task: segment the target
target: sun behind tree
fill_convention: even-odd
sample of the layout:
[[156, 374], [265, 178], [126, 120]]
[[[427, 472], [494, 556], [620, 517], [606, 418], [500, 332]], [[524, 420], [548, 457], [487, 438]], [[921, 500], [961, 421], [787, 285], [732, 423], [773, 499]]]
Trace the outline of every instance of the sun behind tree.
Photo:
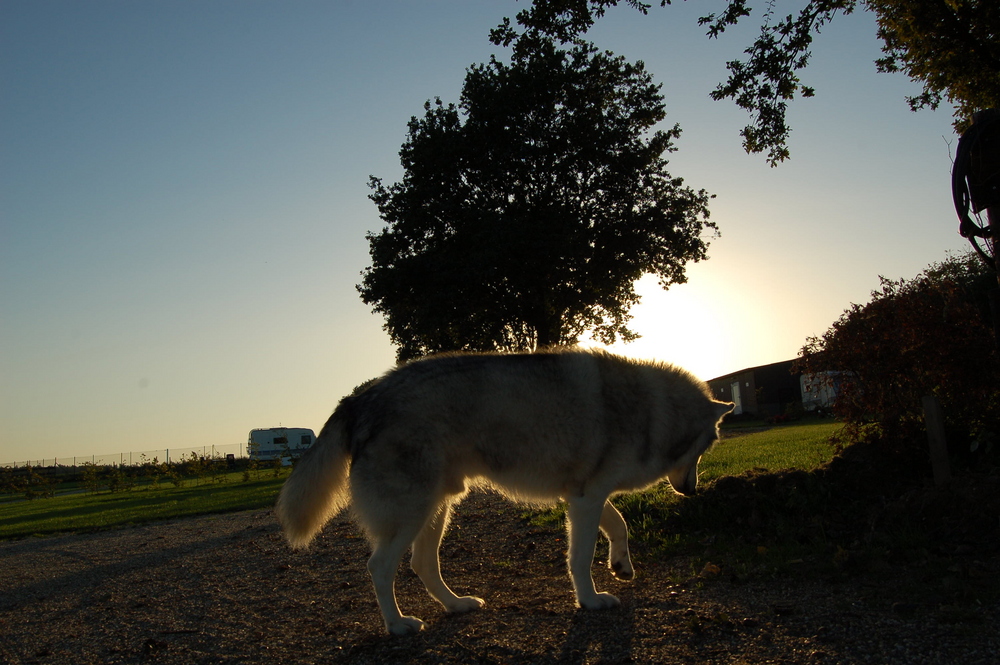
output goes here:
[[663, 97], [645, 67], [581, 42], [564, 51], [549, 39], [515, 53], [509, 66], [496, 60], [469, 68], [459, 105], [427, 102], [423, 118], [413, 117], [400, 153], [404, 179], [387, 187], [373, 175], [371, 196], [386, 227], [368, 236], [372, 261], [358, 288], [365, 303], [382, 315], [400, 360], [448, 350], [521, 350], [575, 342], [586, 330], [604, 344], [637, 337], [627, 326], [630, 307], [640, 300], [633, 283], [644, 274], [655, 274], [664, 288], [685, 281], [685, 263], [706, 258], [706, 231], [717, 229], [708, 219], [708, 193], [686, 187], [666, 170], [666, 158], [681, 130], [651, 131], [665, 116]]

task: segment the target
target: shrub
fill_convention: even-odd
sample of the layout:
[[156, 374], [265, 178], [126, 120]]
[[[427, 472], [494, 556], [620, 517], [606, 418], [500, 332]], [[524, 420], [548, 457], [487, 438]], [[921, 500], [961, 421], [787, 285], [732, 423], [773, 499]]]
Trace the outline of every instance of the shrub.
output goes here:
[[20, 494], [25, 490], [27, 483], [25, 474], [18, 469], [10, 467], [2, 467], [0, 470], [0, 492], [14, 494]]
[[848, 442], [876, 438], [887, 445], [903, 445], [923, 437], [922, 396], [935, 395], [941, 400], [951, 441], [969, 449], [972, 441], [980, 441], [1000, 431], [1000, 369], [987, 299], [989, 290], [996, 287], [996, 275], [971, 252], [931, 266], [915, 279], [894, 281], [884, 278], [868, 305], [851, 305], [822, 337], [808, 339], [795, 368], [806, 373], [837, 372], [841, 383], [833, 410], [846, 422]]
[[124, 492], [130, 492], [135, 488], [136, 484], [135, 478], [129, 470], [122, 466], [112, 466], [107, 471], [107, 484], [108, 488], [111, 493]]
[[39, 474], [30, 464], [27, 468], [27, 477], [24, 494], [26, 499], [30, 501], [37, 498], [52, 498], [54, 495], [54, 490], [51, 481], [47, 478]]
[[98, 466], [92, 462], [82, 462], [82, 478], [85, 489], [92, 494], [96, 494], [100, 491], [101, 485]]
[[214, 458], [206, 461], [212, 484], [220, 484], [228, 482], [228, 466], [226, 460], [223, 458]]

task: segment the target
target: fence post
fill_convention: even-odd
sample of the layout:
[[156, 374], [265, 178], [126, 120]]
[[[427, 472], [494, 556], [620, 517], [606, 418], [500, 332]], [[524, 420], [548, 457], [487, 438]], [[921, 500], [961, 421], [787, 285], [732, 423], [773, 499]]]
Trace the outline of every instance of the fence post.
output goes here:
[[922, 398], [930, 452], [930, 457], [935, 485], [941, 485], [951, 481], [951, 473], [947, 450], [947, 446], [943, 414], [940, 401], [936, 396], [929, 395]]

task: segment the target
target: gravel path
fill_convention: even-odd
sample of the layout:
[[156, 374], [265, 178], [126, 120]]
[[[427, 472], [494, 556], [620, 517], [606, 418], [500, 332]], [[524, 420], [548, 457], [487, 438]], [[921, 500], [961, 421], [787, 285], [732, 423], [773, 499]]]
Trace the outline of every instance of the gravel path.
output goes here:
[[[948, 594], [948, 580], [920, 579], [928, 573], [915, 564], [836, 581], [816, 579], [817, 575], [786, 573], [779, 577], [741, 576], [709, 567], [696, 571], [687, 559], [655, 561], [640, 548], [633, 550], [638, 579], [628, 584], [615, 580], [601, 563], [594, 564], [598, 587], [620, 595], [623, 608], [597, 614], [575, 610], [564, 560], [565, 535], [557, 528], [533, 527], [519, 517], [520, 510], [490, 494], [474, 493], [460, 506], [442, 551], [443, 573], [456, 592], [478, 594], [488, 602], [483, 612], [449, 617], [428, 597], [410, 570], [402, 568], [396, 589], [403, 610], [430, 622], [423, 634], [402, 638], [385, 637], [365, 568], [368, 546], [346, 519], [332, 521], [307, 553], [294, 553], [284, 544], [271, 511], [240, 512], [103, 532], [0, 542], [0, 663], [646, 663], [961, 663], [965, 665], [1000, 663], [1000, 606], [961, 601], [961, 592]], [[995, 574], [997, 560], [971, 554], [955, 558], [954, 584], [969, 586]], [[913, 595], [914, 581], [927, 585], [928, 593]]]

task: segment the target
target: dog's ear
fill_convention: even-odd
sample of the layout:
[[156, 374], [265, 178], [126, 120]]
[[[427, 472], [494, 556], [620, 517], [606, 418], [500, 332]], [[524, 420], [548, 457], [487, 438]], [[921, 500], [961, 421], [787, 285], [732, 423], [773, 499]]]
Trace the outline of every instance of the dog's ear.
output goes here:
[[735, 406], [735, 403], [729, 402], [713, 402], [714, 411], [717, 419], [720, 419], [727, 414], [734, 410]]

